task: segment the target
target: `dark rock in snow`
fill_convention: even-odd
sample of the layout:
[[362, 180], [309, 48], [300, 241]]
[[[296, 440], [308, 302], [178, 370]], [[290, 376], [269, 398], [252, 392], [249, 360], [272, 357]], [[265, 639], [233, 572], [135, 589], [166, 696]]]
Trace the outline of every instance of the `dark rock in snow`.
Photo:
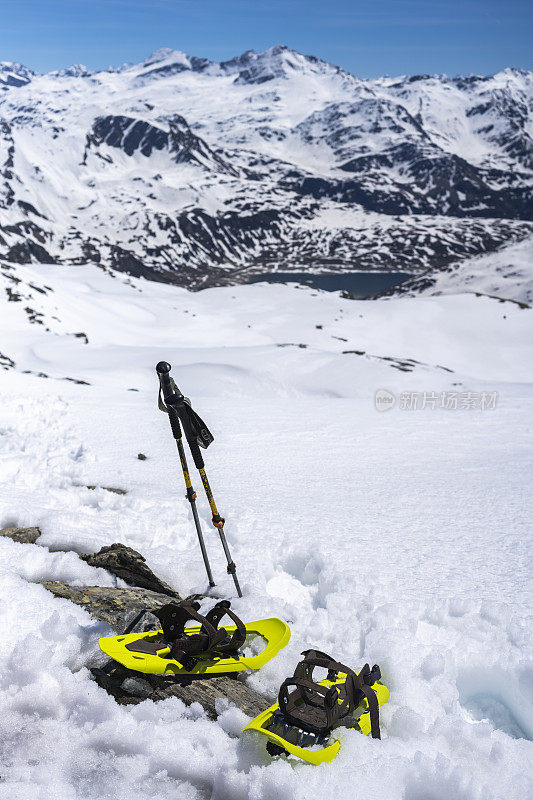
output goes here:
[[82, 163], [86, 163], [89, 150], [102, 144], [121, 149], [130, 157], [137, 151], [149, 158], [154, 150], [167, 150], [175, 163], [188, 163], [212, 170], [237, 176], [238, 172], [215, 153], [203, 139], [193, 134], [186, 120], [181, 116], [175, 115], [168, 120], [169, 130], [168, 132], [146, 121], [125, 116], [98, 117], [93, 126], [92, 134], [87, 137], [87, 144]]
[[79, 556], [91, 566], [103, 568], [120, 578], [132, 586], [138, 587], [175, 598], [179, 598], [178, 593], [157, 577], [147, 565], [143, 556], [133, 549], [119, 543], [104, 547], [96, 554]]
[[113, 147], [121, 148], [130, 157], [137, 149], [144, 156], [150, 156], [153, 150], [161, 150], [168, 146], [168, 133], [144, 121], [122, 116], [107, 116], [97, 118], [93, 127], [92, 143], [97, 145], [103, 143]]
[[41, 535], [41, 530], [37, 527], [29, 527], [25, 528], [13, 527], [8, 527], [0, 530], [0, 535], [9, 538], [18, 543], [35, 544]]
[[14, 360], [7, 356], [1, 352], [0, 353], [0, 366], [5, 370], [6, 370], [14, 368], [15, 364]]
[[[91, 586], [85, 587], [72, 586], [59, 581], [46, 581], [41, 584], [57, 597], [67, 599], [76, 604], [85, 607], [90, 614], [95, 618], [106, 623], [118, 632], [122, 632], [130, 620], [143, 609], [155, 610], [170, 602], [168, 595], [146, 589], [136, 588], [123, 588]], [[179, 597], [176, 592], [174, 599], [179, 601]]]
[[116, 487], [111, 487], [101, 486], [99, 487], [95, 485], [86, 485], [86, 488], [90, 490], [96, 490], [97, 488], [101, 488], [106, 491], [116, 494], [121, 495], [126, 495], [127, 491], [123, 489]]
[[220, 676], [207, 679], [200, 679], [180, 684], [176, 683], [166, 686], [162, 685], [149, 696], [154, 701], [171, 697], [178, 697], [188, 705], [198, 701], [211, 718], [215, 718], [221, 712], [216, 700], [223, 699], [236, 706], [246, 714], [252, 717], [263, 711], [273, 702], [240, 680], [226, 676]]

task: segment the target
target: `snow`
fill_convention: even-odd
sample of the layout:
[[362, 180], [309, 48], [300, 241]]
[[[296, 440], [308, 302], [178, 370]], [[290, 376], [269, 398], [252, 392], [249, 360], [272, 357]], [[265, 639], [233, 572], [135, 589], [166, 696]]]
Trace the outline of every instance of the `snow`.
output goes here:
[[459, 262], [447, 271], [435, 275], [430, 289], [423, 290], [421, 294], [451, 294], [461, 291], [472, 291], [495, 296], [504, 299], [512, 299], [529, 305], [533, 303], [533, 276], [531, 268], [533, 261], [533, 237], [529, 237], [522, 242], [504, 247], [497, 253], [481, 255]]
[[[0, 221], [5, 257], [19, 260], [10, 250], [29, 242], [47, 251], [38, 258], [76, 264], [91, 257], [107, 266], [117, 266], [113, 245], [155, 270], [169, 269], [182, 279], [187, 264], [205, 271], [249, 267], [269, 269], [273, 260], [298, 260], [317, 270], [328, 264], [350, 271], [354, 264], [379, 270], [395, 258], [397, 270], [419, 272], [465, 254], [464, 241], [470, 241], [472, 254], [519, 240], [530, 230], [523, 198], [531, 182], [531, 117], [532, 73], [507, 70], [486, 79], [454, 79], [438, 76], [363, 81], [330, 64], [277, 45], [263, 53], [249, 52], [221, 64], [163, 48], [139, 64], [93, 73], [80, 66], [39, 76], [16, 64], [0, 63], [0, 162], [5, 181], [0, 189]], [[166, 131], [175, 114], [182, 115], [203, 144], [236, 170], [231, 178], [213, 157], [185, 166], [166, 148], [145, 156], [93, 141], [95, 119], [112, 115], [125, 116]], [[479, 183], [482, 196], [465, 191], [456, 217], [442, 216], [451, 206], [445, 167], [452, 155], [468, 160], [463, 184]], [[328, 182], [332, 197], [319, 204], [300, 190], [306, 177]], [[210, 232], [197, 231], [187, 215], [195, 209], [212, 216]], [[396, 225], [402, 244], [381, 241], [375, 224], [378, 215], [384, 228]], [[266, 217], [260, 229], [248, 228], [242, 218], [257, 213]], [[493, 206], [492, 191], [509, 195], [509, 207]], [[342, 181], [360, 186], [357, 204], [341, 186]], [[225, 227], [230, 214], [236, 214], [241, 225]], [[279, 215], [283, 223], [268, 225], [269, 214]], [[412, 225], [423, 228], [414, 247]], [[341, 168], [362, 157], [352, 173]], [[320, 229], [324, 207], [329, 207], [328, 220]], [[319, 245], [310, 229], [323, 235]], [[432, 240], [424, 250], [425, 232]], [[270, 234], [272, 247], [264, 247]], [[406, 264], [397, 263], [399, 252]]]
[[[1, 363], [16, 365], [0, 370], [0, 525], [39, 525], [44, 533], [37, 547], [0, 539], [0, 706], [1, 800], [157, 797], [238, 800], [321, 797], [326, 789], [335, 799], [440, 800], [518, 800], [532, 794], [533, 670], [531, 639], [531, 526], [532, 310], [471, 293], [362, 302], [294, 285], [260, 284], [192, 292], [90, 267], [6, 265], [0, 273]], [[246, 715], [228, 706], [216, 722], [176, 698], [121, 707], [90, 679], [89, 667], [99, 661], [97, 639], [111, 631], [77, 606], [54, 597], [35, 581], [58, 579], [78, 585], [116, 585], [115, 578], [60, 549], [89, 552], [118, 540], [141, 551], [156, 573], [183, 594], [205, 589], [206, 582], [166, 416], [157, 411], [155, 363], [163, 358], [173, 364], [173, 376], [216, 435], [205, 460], [245, 596], [238, 601], [202, 497], [199, 508], [218, 589], [245, 620], [277, 615], [291, 624], [292, 637], [286, 648], [259, 672], [248, 677], [249, 684], [273, 696], [306, 647], [315, 646], [356, 668], [378, 662], [392, 697], [382, 711], [382, 741], [344, 731], [339, 758], [320, 767], [269, 758], [253, 735], [239, 736]], [[375, 411], [374, 394], [379, 388], [401, 393], [498, 392], [496, 408], [403, 410]], [[127, 494], [113, 494], [102, 487], [121, 487]], [[8, 302], [6, 287], [22, 299]], [[411, 371], [397, 369], [412, 358]]]

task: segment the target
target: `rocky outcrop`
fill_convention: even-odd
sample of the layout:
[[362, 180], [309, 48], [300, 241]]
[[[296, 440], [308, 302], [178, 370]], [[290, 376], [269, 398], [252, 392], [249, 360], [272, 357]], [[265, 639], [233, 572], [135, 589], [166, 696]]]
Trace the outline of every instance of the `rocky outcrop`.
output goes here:
[[[42, 585], [56, 596], [66, 599], [85, 608], [95, 619], [105, 622], [118, 632], [122, 632], [134, 616], [145, 608], [154, 611], [171, 601], [167, 595], [136, 587], [128, 588], [89, 586], [82, 587], [74, 586], [58, 581], [45, 581]], [[181, 600], [176, 593], [174, 599]], [[153, 618], [151, 628], [156, 623]]]
[[158, 578], [146, 564], [145, 558], [138, 552], [120, 543], [115, 543], [109, 546], [102, 547], [99, 553], [79, 556], [91, 566], [103, 568], [120, 578], [130, 585], [179, 599], [179, 594], [163, 581]]
[[[185, 118], [176, 114], [167, 120], [169, 130], [167, 131], [144, 120], [125, 116], [114, 116], [111, 115], [95, 119], [92, 131], [86, 138], [86, 148], [82, 163], [86, 165], [90, 147], [97, 148], [103, 144], [123, 150], [130, 157], [137, 151], [148, 158], [157, 150], [167, 150], [172, 162], [191, 164], [213, 171], [238, 177], [239, 172], [217, 155], [203, 139], [192, 132]], [[111, 161], [110, 157], [104, 153], [99, 155], [103, 161]]]
[[35, 544], [42, 533], [38, 527], [29, 527], [25, 528], [13, 527], [7, 527], [0, 530], [0, 535], [9, 538], [18, 543], [31, 544]]

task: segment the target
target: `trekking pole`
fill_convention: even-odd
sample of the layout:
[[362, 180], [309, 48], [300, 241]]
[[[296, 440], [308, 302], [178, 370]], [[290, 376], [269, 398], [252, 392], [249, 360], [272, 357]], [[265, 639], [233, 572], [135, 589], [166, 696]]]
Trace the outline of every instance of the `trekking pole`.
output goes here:
[[161, 391], [166, 405], [170, 412], [171, 408], [181, 423], [193, 458], [194, 463], [199, 472], [212, 514], [213, 525], [217, 528], [227, 561], [227, 572], [232, 575], [238, 596], [242, 598], [242, 593], [236, 572], [236, 566], [231, 557], [224, 531], [225, 520], [219, 514], [205, 470], [205, 465], [199, 447], [206, 449], [212, 442], [214, 438], [203, 421], [192, 408], [189, 401], [183, 396], [170, 376], [171, 366], [165, 362], [159, 362], [156, 368], [160, 381]]
[[[169, 396], [175, 393], [168, 373], [170, 369], [166, 372], [160, 371], [160, 367], [167, 366], [164, 361], [157, 365], [157, 370], [160, 382], [159, 408], [168, 413], [172, 432], [177, 444], [178, 451], [186, 488], [186, 497], [190, 504], [199, 541], [200, 547], [206, 570], [210, 587], [214, 588], [215, 584], [211, 570], [196, 505], [196, 493], [193, 488], [182, 440], [182, 434], [178, 415], [172, 403], [168, 401]], [[167, 404], [166, 407], [161, 398], [161, 393]]]
[[[212, 513], [212, 520], [213, 524], [218, 530], [220, 538], [225, 554], [227, 562], [227, 572], [232, 575], [238, 596], [242, 598], [242, 593], [236, 572], [236, 566], [231, 557], [224, 530], [225, 519], [220, 516], [206, 475], [204, 466], [200, 467], [195, 463], [199, 471], [202, 482]], [[203, 466], [203, 460], [198, 450], [198, 454]], [[195, 456], [193, 452], [193, 460], [195, 460]]]

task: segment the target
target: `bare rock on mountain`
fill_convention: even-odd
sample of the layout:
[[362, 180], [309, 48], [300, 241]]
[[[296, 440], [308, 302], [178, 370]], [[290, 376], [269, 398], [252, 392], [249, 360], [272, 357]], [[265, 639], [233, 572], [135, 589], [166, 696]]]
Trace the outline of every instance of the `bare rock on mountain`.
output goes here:
[[[137, 588], [125, 588], [90, 586], [85, 587], [71, 586], [60, 581], [46, 581], [41, 584], [56, 596], [66, 599], [85, 608], [96, 619], [105, 622], [118, 632], [122, 632], [137, 613], [144, 609], [156, 610], [171, 601], [167, 594], [161, 594], [147, 589]], [[175, 600], [181, 599], [176, 595]]]
[[25, 528], [15, 527], [7, 527], [0, 530], [0, 536], [7, 537], [18, 543], [31, 544], [35, 544], [41, 535], [41, 530], [37, 527], [29, 527]]
[[156, 576], [151, 569], [147, 566], [145, 558], [138, 552], [120, 543], [115, 543], [111, 545], [102, 547], [98, 553], [79, 556], [91, 566], [103, 568], [120, 578], [130, 585], [142, 588], [174, 598], [179, 598], [179, 594], [167, 584]]

